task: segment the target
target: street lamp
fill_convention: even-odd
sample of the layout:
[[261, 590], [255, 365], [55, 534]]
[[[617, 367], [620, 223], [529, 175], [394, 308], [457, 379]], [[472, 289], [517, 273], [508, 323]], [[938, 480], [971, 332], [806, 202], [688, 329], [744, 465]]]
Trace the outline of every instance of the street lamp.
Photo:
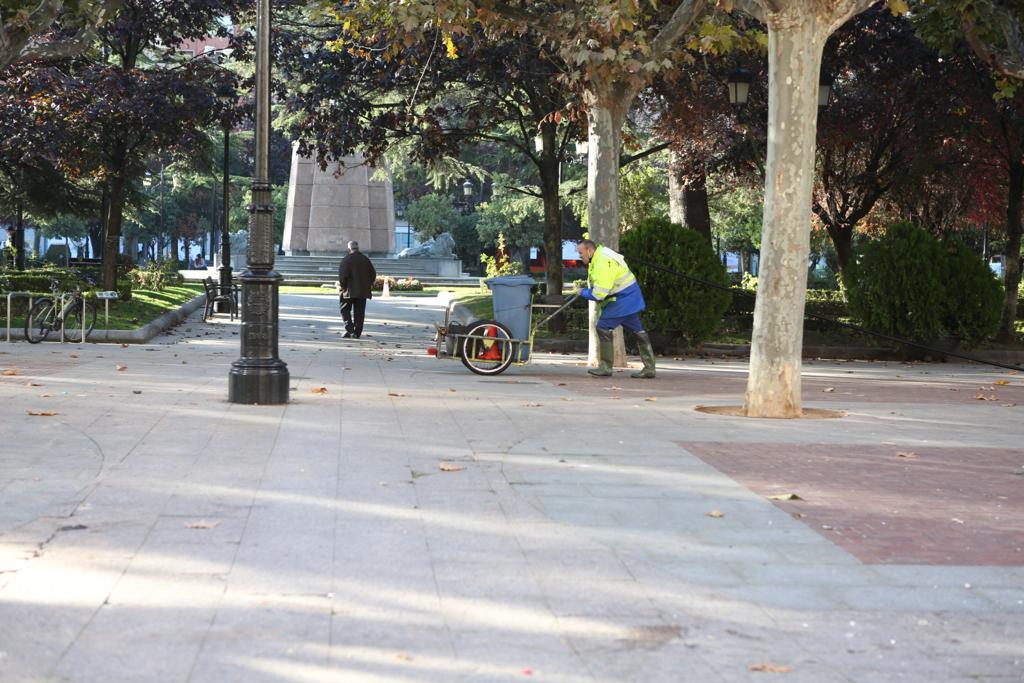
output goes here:
[[467, 179], [462, 185], [464, 201], [463, 202], [463, 213], [466, 215], [470, 214], [472, 210], [472, 196], [474, 191], [474, 187], [471, 181]]
[[[230, 254], [229, 209], [230, 191], [229, 168], [230, 133], [231, 128], [230, 119], [225, 113], [223, 121], [223, 164], [222, 187], [222, 199], [221, 254], [219, 272], [220, 289], [222, 293], [231, 291], [232, 281], [232, 271]], [[224, 94], [218, 97], [226, 112], [236, 99], [233, 95]], [[228, 312], [230, 303], [225, 301], [217, 301], [217, 312]]]
[[[752, 72], [744, 68], [737, 68], [728, 75], [727, 81], [730, 104], [741, 106], [747, 104], [749, 96], [749, 91], [753, 78]], [[830, 98], [834, 78], [828, 73], [823, 70], [819, 78], [818, 107], [826, 107]]]
[[270, 102], [270, 0], [257, 0], [256, 14], [255, 125], [255, 166], [251, 192], [247, 262], [247, 268], [240, 278], [242, 286], [240, 344], [240, 356], [232, 365], [229, 375], [229, 402], [244, 404], [282, 404], [288, 401], [290, 375], [286, 364], [278, 358], [278, 341], [279, 329], [278, 308], [280, 275], [274, 271], [274, 208], [269, 177]]
[[752, 73], [748, 70], [744, 68], [735, 68], [728, 76], [727, 85], [728, 83], [729, 100], [731, 104], [739, 106], [745, 105], [748, 101], [750, 85], [753, 79]]
[[822, 71], [819, 80], [818, 103], [819, 108], [822, 108], [828, 105], [829, 100], [833, 83], [833, 77], [825, 71]]

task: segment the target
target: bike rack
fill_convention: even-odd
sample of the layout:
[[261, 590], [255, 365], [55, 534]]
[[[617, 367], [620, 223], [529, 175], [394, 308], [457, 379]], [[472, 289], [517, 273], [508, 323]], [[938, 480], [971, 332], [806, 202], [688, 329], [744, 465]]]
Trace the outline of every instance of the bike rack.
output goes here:
[[[28, 309], [31, 310], [36, 294], [29, 292], [9, 292], [7, 296], [6, 319], [6, 342], [11, 343], [11, 306], [14, 298], [28, 298]], [[81, 343], [85, 343], [86, 339], [85, 326], [86, 328], [86, 299], [83, 293], [82, 300], [82, 313], [80, 318], [81, 324], [80, 337]], [[60, 332], [60, 342], [65, 343], [65, 330], [64, 317], [62, 313], [61, 329]], [[59, 294], [60, 310], [63, 312], [67, 295], [63, 293]]]
[[11, 341], [11, 307], [13, 298], [23, 297], [28, 298], [28, 307], [30, 311], [33, 303], [34, 294], [30, 292], [9, 292], [7, 296], [6, 321], [6, 340], [9, 344]]

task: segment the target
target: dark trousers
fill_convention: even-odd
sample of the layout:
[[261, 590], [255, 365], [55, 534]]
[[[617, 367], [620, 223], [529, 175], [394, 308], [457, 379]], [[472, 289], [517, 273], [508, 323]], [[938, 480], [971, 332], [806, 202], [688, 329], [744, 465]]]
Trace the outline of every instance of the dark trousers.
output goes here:
[[350, 299], [341, 299], [340, 310], [345, 326], [347, 332], [357, 337], [361, 336], [364, 324], [366, 299], [362, 298], [354, 298]]

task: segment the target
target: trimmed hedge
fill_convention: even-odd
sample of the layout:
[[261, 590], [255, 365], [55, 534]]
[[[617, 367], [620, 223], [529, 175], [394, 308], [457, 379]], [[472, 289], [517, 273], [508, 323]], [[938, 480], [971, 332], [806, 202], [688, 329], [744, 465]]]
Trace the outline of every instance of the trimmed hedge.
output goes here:
[[74, 272], [63, 269], [48, 267], [22, 271], [12, 270], [0, 271], [0, 293], [5, 295], [10, 292], [51, 293], [51, 280], [56, 280], [59, 288], [64, 292], [85, 285]]
[[969, 346], [976, 346], [986, 339], [995, 335], [1000, 325], [1004, 292], [1004, 288], [987, 264], [977, 255], [961, 244], [949, 244], [946, 250], [943, 277], [946, 292], [942, 325], [947, 334]]
[[622, 253], [639, 282], [648, 308], [642, 315], [646, 326], [654, 332], [679, 337], [685, 344], [694, 347], [711, 337], [718, 329], [732, 297], [729, 292], [710, 287], [657, 270], [641, 263], [646, 261], [714, 283], [728, 287], [729, 280], [724, 266], [719, 260], [710, 244], [697, 232], [663, 218], [647, 218], [621, 236], [620, 246]]
[[942, 245], [926, 231], [908, 224], [902, 223], [890, 226], [883, 237], [861, 243], [848, 270], [850, 310], [856, 319], [869, 329], [916, 341], [930, 342], [951, 338], [969, 346], [976, 345], [995, 332], [1001, 313], [1002, 288], [981, 259], [959, 244]]

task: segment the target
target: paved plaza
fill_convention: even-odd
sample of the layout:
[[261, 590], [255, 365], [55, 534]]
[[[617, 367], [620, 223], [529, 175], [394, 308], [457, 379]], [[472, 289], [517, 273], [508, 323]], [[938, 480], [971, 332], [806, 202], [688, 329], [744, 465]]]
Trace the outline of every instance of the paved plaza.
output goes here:
[[970, 365], [809, 361], [805, 366], [804, 404], [847, 413], [837, 419], [753, 420], [698, 412], [695, 407], [741, 404], [747, 363], [720, 359], [660, 359], [659, 380], [588, 379], [580, 356], [541, 353], [534, 364], [489, 379], [425, 354], [443, 306], [428, 297], [371, 301], [363, 340], [346, 340], [333, 297], [286, 295], [281, 300], [281, 354], [292, 374], [292, 401], [286, 406], [239, 406], [226, 402], [228, 368], [238, 354], [238, 324], [222, 316], [207, 324], [196, 316], [145, 346], [0, 344], [0, 681], [399, 682], [427, 681], [690, 682], [782, 681], [816, 683], [1024, 681], [1024, 374]]

